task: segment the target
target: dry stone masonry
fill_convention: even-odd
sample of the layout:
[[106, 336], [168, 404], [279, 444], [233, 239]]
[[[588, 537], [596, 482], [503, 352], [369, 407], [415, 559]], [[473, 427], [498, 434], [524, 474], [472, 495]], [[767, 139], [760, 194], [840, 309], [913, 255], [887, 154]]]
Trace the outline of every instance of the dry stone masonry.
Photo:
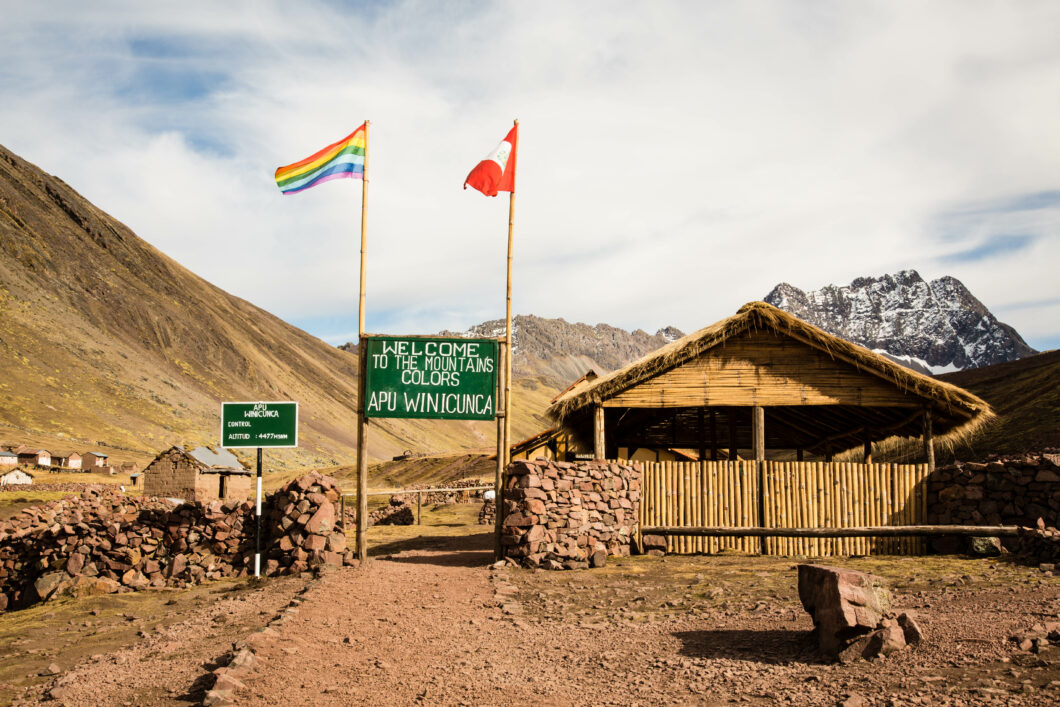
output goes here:
[[[176, 504], [155, 497], [131, 497], [101, 486], [88, 486], [80, 497], [72, 496], [26, 509], [8, 521], [0, 522], [0, 612], [68, 594], [89, 595], [165, 587], [182, 587], [221, 577], [243, 576], [252, 571], [256, 521], [253, 504], [245, 501]], [[293, 481], [266, 499], [263, 531], [268, 550], [264, 574], [298, 573], [325, 565], [353, 564], [344, 533], [335, 528], [337, 489], [335, 479], [314, 474]]]
[[65, 594], [86, 595], [129, 591], [151, 587], [182, 587], [209, 579], [246, 574], [247, 549], [244, 529], [253, 517], [253, 508], [244, 502], [175, 505], [162, 499], [128, 497], [100, 486], [89, 486], [80, 497], [69, 497], [27, 509], [0, 525], [0, 610], [19, 607]]
[[[1042, 518], [1045, 526], [1060, 526], [1060, 455], [1053, 449], [1041, 453], [1017, 457], [995, 458], [983, 463], [968, 462], [939, 467], [928, 481], [928, 523], [946, 525], [1015, 525], [1034, 528]], [[957, 538], [945, 538], [933, 542], [933, 547], [940, 552], [961, 552], [969, 549]], [[1015, 550], [1015, 541], [1005, 539], [1008, 549]]]
[[315, 473], [291, 481], [269, 497], [268, 510], [263, 512], [271, 532], [264, 571], [267, 575], [296, 574], [325, 565], [353, 564], [353, 554], [347, 549], [345, 532], [335, 523], [340, 516], [338, 504], [341, 492], [335, 479]]
[[637, 530], [642, 475], [638, 467], [601, 461], [578, 463], [538, 460], [513, 462], [508, 466], [504, 495], [504, 514], [502, 537], [505, 555], [526, 566], [550, 569], [576, 569], [604, 566], [608, 555], [627, 556], [630, 552], [630, 542]]

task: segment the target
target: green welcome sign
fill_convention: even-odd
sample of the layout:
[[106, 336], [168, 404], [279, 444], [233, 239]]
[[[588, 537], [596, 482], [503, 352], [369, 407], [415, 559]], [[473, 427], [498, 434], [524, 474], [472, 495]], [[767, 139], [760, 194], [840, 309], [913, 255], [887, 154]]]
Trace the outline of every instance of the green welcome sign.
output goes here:
[[498, 343], [493, 339], [477, 339], [426, 337], [374, 336], [365, 338], [366, 352], [366, 391], [363, 410], [366, 417], [389, 418], [476, 420], [491, 420], [496, 416], [496, 378]]
[[249, 447], [298, 447], [298, 402], [222, 402], [222, 447], [228, 448]]

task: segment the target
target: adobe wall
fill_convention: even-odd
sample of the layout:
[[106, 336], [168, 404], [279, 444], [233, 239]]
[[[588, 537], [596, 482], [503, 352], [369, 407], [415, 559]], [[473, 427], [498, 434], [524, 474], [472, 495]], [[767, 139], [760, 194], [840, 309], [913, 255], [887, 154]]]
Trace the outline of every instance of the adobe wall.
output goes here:
[[241, 500], [249, 498], [251, 493], [252, 476], [244, 474], [226, 474], [225, 494], [223, 499], [219, 497], [220, 480], [221, 474], [198, 472], [194, 478], [194, 500], [205, 503], [215, 500]]
[[151, 463], [143, 474], [145, 495], [172, 498], [181, 498], [190, 502], [195, 499], [197, 470], [194, 464], [188, 460], [186, 456], [175, 450], [171, 450]]
[[545, 460], [513, 461], [508, 467], [504, 495], [504, 518], [502, 526], [502, 542], [505, 555], [526, 566], [553, 569], [574, 569], [603, 566], [608, 555], [629, 556], [630, 542], [637, 530], [641, 492], [641, 474], [638, 466], [600, 461], [571, 463]]

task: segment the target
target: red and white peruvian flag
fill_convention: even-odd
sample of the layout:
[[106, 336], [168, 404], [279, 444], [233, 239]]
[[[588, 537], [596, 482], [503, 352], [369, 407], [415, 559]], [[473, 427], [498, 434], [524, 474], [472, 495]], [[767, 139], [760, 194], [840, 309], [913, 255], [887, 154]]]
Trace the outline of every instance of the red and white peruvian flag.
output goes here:
[[483, 160], [470, 172], [465, 181], [464, 188], [470, 186], [478, 190], [487, 196], [495, 196], [501, 191], [514, 192], [515, 184], [518, 125], [515, 125], [503, 141]]

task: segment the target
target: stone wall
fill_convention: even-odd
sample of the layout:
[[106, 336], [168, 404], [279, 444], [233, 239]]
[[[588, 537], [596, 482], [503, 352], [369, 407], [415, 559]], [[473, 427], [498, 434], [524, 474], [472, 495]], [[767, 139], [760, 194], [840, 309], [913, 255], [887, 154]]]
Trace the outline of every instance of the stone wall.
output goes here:
[[[25, 509], [11, 519], [0, 522], [0, 612], [66, 594], [98, 594], [162, 587], [181, 587], [219, 577], [242, 576], [253, 570], [256, 518], [253, 504], [238, 500], [177, 504], [155, 497], [125, 496], [113, 486], [88, 486], [81, 497], [70, 497]], [[337, 488], [334, 478], [313, 474], [295, 480], [266, 498], [263, 509], [263, 574], [295, 574], [326, 564], [354, 564], [344, 533], [335, 527]]]
[[928, 524], [1009, 525], [1035, 527], [1040, 517], [1047, 526], [1060, 526], [1060, 454], [1049, 451], [1020, 457], [996, 458], [983, 463], [961, 462], [938, 468], [928, 479]]
[[505, 488], [502, 539], [505, 555], [526, 566], [553, 569], [574, 569], [603, 566], [608, 555], [627, 556], [630, 551], [630, 541], [637, 529], [641, 488], [640, 467], [600, 461], [575, 463], [540, 460], [534, 461], [519, 460], [509, 464]]

